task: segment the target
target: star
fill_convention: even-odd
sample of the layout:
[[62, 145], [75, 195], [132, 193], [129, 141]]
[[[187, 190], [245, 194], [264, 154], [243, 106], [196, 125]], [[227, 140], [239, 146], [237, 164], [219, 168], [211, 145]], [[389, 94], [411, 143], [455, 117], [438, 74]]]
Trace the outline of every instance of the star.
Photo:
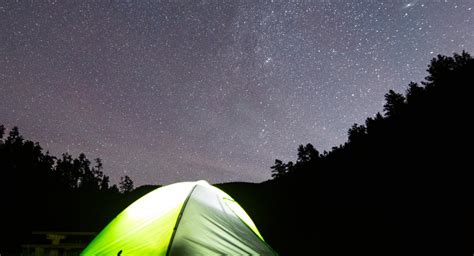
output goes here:
[[411, 7], [415, 6], [418, 1], [419, 0], [414, 0], [404, 5], [402, 8], [403, 9], [411, 8]]
[[269, 64], [272, 60], [272, 58], [271, 57], [267, 57], [264, 62], [264, 64]]
[[350, 127], [383, 110], [384, 94], [391, 89], [404, 93], [409, 81], [421, 81], [426, 75], [426, 66], [434, 55], [465, 51], [474, 52], [472, 1], [296, 1], [267, 3], [259, 1], [189, 1], [186, 5], [176, 1], [83, 1], [78, 2], [60, 1], [4, 1], [0, 6], [2, 21], [0, 25], [0, 120], [7, 129], [17, 125], [24, 137], [39, 142], [42, 147], [57, 156], [69, 151], [74, 157], [83, 151], [89, 159], [102, 158], [104, 172], [115, 184], [126, 172], [137, 184], [166, 184], [186, 180], [205, 179], [212, 183], [235, 181], [260, 182], [271, 178], [269, 168], [277, 157], [286, 162], [295, 160], [297, 145], [311, 143], [321, 152], [344, 143]]

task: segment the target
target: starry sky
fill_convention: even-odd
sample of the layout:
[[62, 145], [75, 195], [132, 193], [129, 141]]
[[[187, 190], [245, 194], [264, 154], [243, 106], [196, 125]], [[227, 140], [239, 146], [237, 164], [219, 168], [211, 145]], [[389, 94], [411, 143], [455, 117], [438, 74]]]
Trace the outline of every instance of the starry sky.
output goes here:
[[391, 88], [402, 93], [410, 81], [419, 81], [425, 77], [427, 63], [437, 54], [450, 54], [464, 50], [474, 54], [474, 1], [440, 1], [436, 0], [382, 1], [303, 0], [299, 1], [210, 1], [178, 0], [172, 1], [120, 0], [98, 1], [0, 1], [0, 123], [9, 128], [18, 125], [24, 137], [38, 142], [55, 156], [67, 151], [75, 156], [83, 151], [89, 159], [102, 158], [105, 172], [115, 184], [121, 175], [129, 175], [137, 184], [166, 184], [179, 181], [205, 179], [211, 182], [243, 181], [260, 182], [270, 178], [270, 167], [276, 158], [287, 161], [296, 159], [296, 149], [299, 144], [311, 143], [321, 152], [346, 141], [349, 127], [382, 110], [384, 94]]

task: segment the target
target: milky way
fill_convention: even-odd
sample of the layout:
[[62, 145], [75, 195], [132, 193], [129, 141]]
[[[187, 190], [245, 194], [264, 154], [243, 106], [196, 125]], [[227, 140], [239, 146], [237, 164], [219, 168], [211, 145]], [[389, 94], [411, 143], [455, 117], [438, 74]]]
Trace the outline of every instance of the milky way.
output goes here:
[[437, 54], [450, 54], [464, 50], [474, 53], [474, 1], [294, 1], [290, 3], [274, 1], [139, 1], [0, 1], [0, 123], [8, 127], [18, 126], [25, 137], [38, 142], [53, 154], [85, 152], [89, 159], [102, 158], [105, 172], [116, 182], [120, 176], [129, 175], [137, 184], [154, 183], [165, 184], [178, 181], [204, 179], [211, 182], [242, 181], [258, 182], [270, 178], [270, 167], [276, 157], [285, 161], [295, 159], [298, 144], [312, 143], [321, 152], [346, 141], [349, 127], [382, 110], [384, 94], [390, 89], [403, 92], [410, 80], [418, 81], [424, 78], [427, 63]]

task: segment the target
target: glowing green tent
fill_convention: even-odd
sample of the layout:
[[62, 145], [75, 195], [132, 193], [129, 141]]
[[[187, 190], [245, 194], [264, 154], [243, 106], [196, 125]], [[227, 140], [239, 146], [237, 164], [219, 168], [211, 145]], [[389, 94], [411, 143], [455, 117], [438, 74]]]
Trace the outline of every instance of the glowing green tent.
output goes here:
[[205, 181], [177, 183], [159, 188], [147, 194], [133, 203], [112, 220], [84, 250], [81, 255], [119, 255], [123, 256], [134, 255], [233, 255], [252, 254], [269, 255], [276, 254], [264, 241], [255, 225], [239, 204], [228, 195], [219, 189], [210, 185]]

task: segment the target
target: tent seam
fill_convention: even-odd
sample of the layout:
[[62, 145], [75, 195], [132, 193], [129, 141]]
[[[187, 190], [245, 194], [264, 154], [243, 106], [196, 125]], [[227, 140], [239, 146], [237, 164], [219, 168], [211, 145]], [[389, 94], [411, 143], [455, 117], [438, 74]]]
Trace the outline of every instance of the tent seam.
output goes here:
[[173, 229], [173, 232], [170, 239], [170, 242], [169, 242], [166, 254], [167, 256], [171, 254], [170, 253], [173, 241], [176, 233], [182, 216], [189, 200], [189, 199], [194, 191], [198, 184], [195, 184], [189, 193], [184, 202], [176, 221], [175, 225]]

